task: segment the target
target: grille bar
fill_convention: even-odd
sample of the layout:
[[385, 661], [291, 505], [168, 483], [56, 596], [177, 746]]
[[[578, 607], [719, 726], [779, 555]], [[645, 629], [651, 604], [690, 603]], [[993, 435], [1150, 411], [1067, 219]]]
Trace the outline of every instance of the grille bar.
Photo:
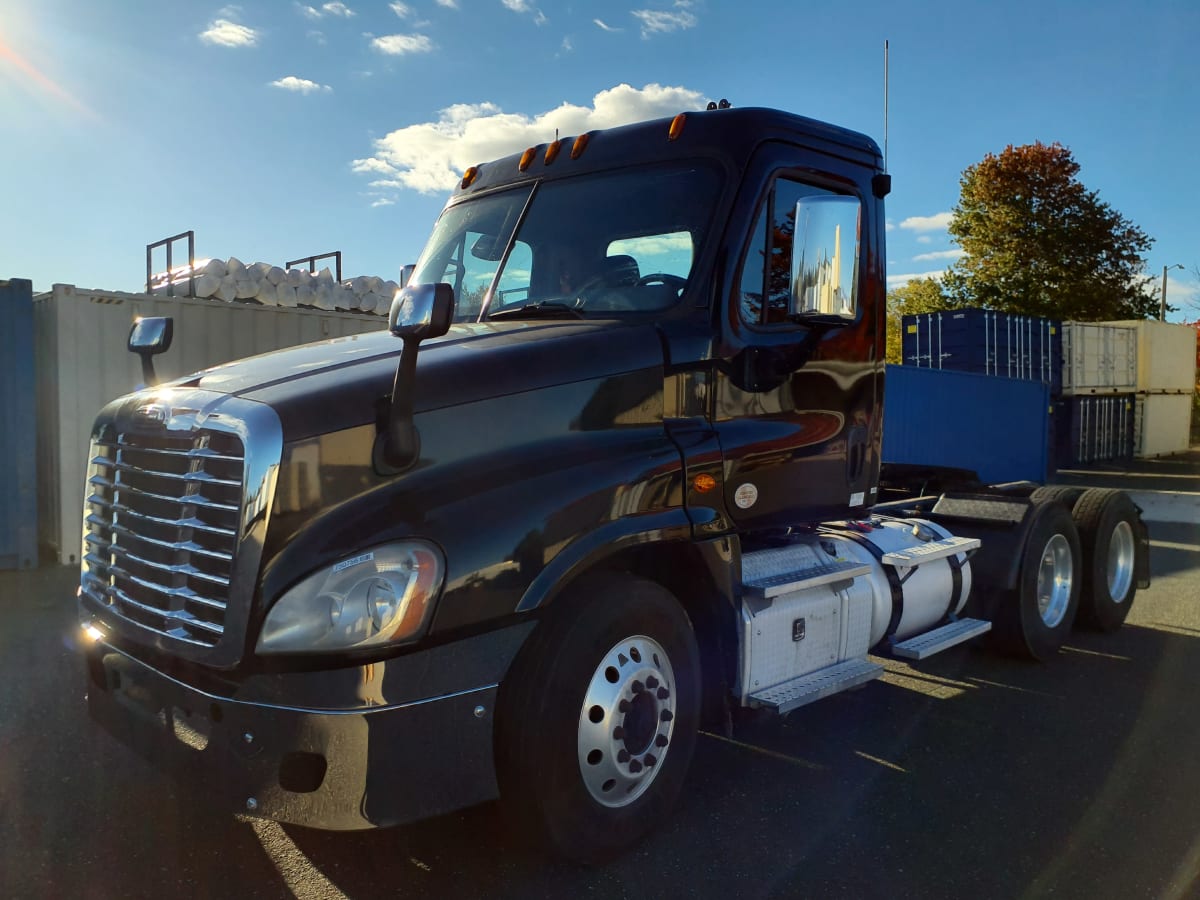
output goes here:
[[235, 434], [201, 429], [144, 434], [118, 434], [113, 426], [105, 426], [92, 443], [84, 526], [83, 590], [113, 613], [141, 629], [198, 647], [214, 648], [225, 633], [225, 621], [236, 560], [245, 463], [241, 440]]

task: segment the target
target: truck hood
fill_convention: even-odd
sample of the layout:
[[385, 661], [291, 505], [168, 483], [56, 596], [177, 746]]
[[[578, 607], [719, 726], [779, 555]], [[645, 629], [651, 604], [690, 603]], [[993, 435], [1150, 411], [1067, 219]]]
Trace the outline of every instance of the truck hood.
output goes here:
[[[453, 326], [446, 335], [420, 344], [413, 411], [424, 411], [562, 384], [664, 366], [662, 343], [654, 324], [607, 321], [555, 321], [549, 322], [502, 322], [468, 323]], [[379, 400], [390, 394], [402, 343], [385, 330], [314, 343], [221, 365], [176, 382], [270, 404], [280, 416], [286, 440], [290, 441], [373, 422]]]

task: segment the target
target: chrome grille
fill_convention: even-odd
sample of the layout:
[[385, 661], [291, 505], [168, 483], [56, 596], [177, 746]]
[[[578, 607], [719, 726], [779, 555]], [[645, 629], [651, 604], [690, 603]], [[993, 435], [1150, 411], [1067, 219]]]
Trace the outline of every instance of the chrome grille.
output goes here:
[[214, 647], [224, 633], [238, 539], [243, 491], [244, 447], [237, 434], [206, 429], [184, 432], [120, 433], [111, 425], [101, 428], [92, 442], [86, 491], [82, 578], [82, 589], [111, 612], [144, 629], [199, 647]]

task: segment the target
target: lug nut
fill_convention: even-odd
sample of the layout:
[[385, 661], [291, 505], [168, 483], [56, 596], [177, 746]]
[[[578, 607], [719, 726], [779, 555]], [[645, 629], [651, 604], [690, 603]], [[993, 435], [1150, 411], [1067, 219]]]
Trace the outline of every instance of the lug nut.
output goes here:
[[629, 761], [630, 755], [627, 750], [623, 749], [617, 753], [617, 759], [619, 763], [624, 763]]
[[624, 731], [622, 726], [616, 726], [613, 731], [613, 740], [622, 740], [624, 737]]
[[655, 746], [662, 748], [667, 746], [669, 742], [667, 736], [660, 734], [655, 737]]
[[646, 754], [644, 758], [645, 764], [648, 768], [656, 765], [657, 759], [651, 754]]
[[664, 700], [668, 699], [670, 695], [668, 689], [664, 687], [659, 688], [656, 695], [658, 700]]
[[663, 722], [668, 722], [672, 721], [674, 717], [672, 711], [664, 709], [660, 715], [660, 720]]
[[634, 759], [629, 762], [629, 771], [635, 774], [641, 771], [643, 767], [641, 763], [638, 760]]
[[634, 680], [631, 685], [631, 689], [634, 694], [639, 693], [644, 690], [645, 685], [639, 680]]
[[629, 702], [623, 699], [618, 703], [618, 711], [622, 713], [626, 713], [629, 709]]
[[657, 678], [653, 676], [649, 676], [646, 680], [646, 687], [651, 690], [652, 690], [658, 687], [659, 683]]

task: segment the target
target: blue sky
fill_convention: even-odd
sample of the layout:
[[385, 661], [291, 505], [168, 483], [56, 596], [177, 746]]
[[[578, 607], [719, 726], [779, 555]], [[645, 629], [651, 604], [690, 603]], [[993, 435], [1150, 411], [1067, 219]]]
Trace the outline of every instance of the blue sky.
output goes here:
[[195, 228], [198, 255], [271, 262], [342, 249], [346, 273], [396, 278], [401, 265], [416, 259], [454, 176], [468, 165], [578, 130], [682, 111], [725, 96], [738, 106], [775, 106], [861, 130], [882, 141], [883, 41], [891, 45], [889, 278], [941, 271], [954, 257], [944, 226], [965, 167], [1011, 143], [1061, 141], [1075, 153], [1084, 183], [1154, 237], [1148, 275], [1175, 263], [1168, 290], [1179, 317], [1200, 318], [1200, 199], [1194, 163], [1200, 143], [1200, 5], [1193, 0], [1126, 2], [897, 3], [719, 2], [715, 0], [448, 0], [244, 1], [234, 6], [177, 0], [8, 0], [0, 6], [0, 277], [30, 277], [40, 291], [55, 282], [135, 291], [143, 280], [145, 243]]

